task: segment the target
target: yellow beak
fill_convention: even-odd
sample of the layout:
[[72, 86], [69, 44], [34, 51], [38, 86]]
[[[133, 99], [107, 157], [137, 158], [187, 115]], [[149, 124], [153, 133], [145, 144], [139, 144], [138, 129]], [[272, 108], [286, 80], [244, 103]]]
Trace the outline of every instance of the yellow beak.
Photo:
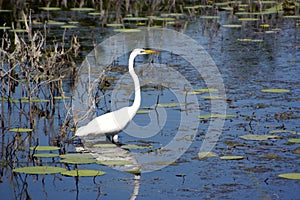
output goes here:
[[160, 52], [159, 51], [151, 50], [146, 50], [144, 51], [148, 54], [159, 54]]

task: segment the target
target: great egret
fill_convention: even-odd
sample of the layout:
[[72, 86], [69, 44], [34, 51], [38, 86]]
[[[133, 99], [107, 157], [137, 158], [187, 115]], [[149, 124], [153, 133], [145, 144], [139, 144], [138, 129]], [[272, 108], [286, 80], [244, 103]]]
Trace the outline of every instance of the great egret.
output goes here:
[[117, 133], [124, 129], [133, 118], [138, 110], [140, 106], [141, 100], [140, 85], [138, 77], [135, 72], [133, 66], [135, 57], [139, 55], [148, 54], [155, 54], [159, 53], [158, 51], [150, 50], [138, 49], [134, 49], [131, 53], [129, 57], [129, 64], [128, 62], [129, 73], [134, 81], [135, 93], [134, 101], [132, 105], [127, 107], [124, 107], [118, 110], [104, 114], [95, 118], [86, 125], [81, 127], [76, 131], [75, 136], [86, 136], [91, 134], [98, 135], [106, 135], [107, 138], [110, 138], [112, 135], [112, 141], [116, 143], [118, 140], [118, 135]]

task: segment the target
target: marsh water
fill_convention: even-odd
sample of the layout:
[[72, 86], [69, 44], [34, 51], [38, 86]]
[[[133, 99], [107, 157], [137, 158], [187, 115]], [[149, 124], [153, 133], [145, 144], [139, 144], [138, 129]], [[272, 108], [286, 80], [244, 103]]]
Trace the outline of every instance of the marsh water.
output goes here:
[[[78, 169], [94, 169], [106, 172], [104, 176], [86, 177], [70, 177], [59, 174], [33, 175], [12, 172], [14, 168], [36, 165], [44, 165], [57, 166], [68, 169], [75, 169], [74, 165], [61, 163], [58, 157], [32, 159], [30, 147], [38, 145], [60, 146], [59, 154], [74, 153], [81, 142], [79, 139], [71, 140], [75, 130], [70, 128], [65, 139], [59, 138], [61, 128], [68, 112], [66, 104], [71, 103], [71, 98], [57, 99], [54, 106], [46, 102], [35, 102], [40, 111], [52, 109], [47, 115], [36, 115], [32, 132], [15, 132], [10, 129], [30, 126], [25, 116], [27, 111], [26, 102], [1, 100], [1, 130], [0, 195], [1, 199], [186, 199], [300, 199], [299, 180], [280, 178], [279, 174], [300, 172], [299, 156], [300, 144], [288, 141], [299, 137], [300, 99], [300, 38], [299, 17], [284, 17], [283, 13], [265, 15], [262, 20], [238, 21], [238, 16], [229, 11], [222, 10], [213, 14], [217, 17], [202, 17], [213, 13], [194, 14], [190, 12], [178, 17], [178, 24], [165, 24], [165, 28], [180, 32], [198, 43], [212, 59], [222, 78], [226, 97], [216, 100], [213, 92], [193, 92], [207, 87], [206, 77], [198, 73], [193, 66], [180, 55], [165, 50], [159, 55], [137, 58], [136, 64], [147, 63], [146, 67], [137, 69], [142, 87], [142, 110], [147, 111], [162, 105], [167, 120], [156, 122], [161, 129], [150, 137], [138, 137], [139, 134], [131, 135], [125, 131], [120, 133], [120, 140], [123, 144], [148, 145], [147, 149], [134, 149], [129, 151], [133, 157], [138, 153], [158, 155], [165, 160], [151, 164], [156, 167], [137, 176], [112, 167], [98, 164], [79, 164]], [[43, 11], [36, 5], [30, 5], [34, 10], [32, 16], [33, 20], [40, 21], [44, 19], [65, 22], [77, 26], [72, 28], [62, 28], [58, 25], [52, 24], [47, 27], [47, 36], [52, 40], [60, 40], [62, 35], [67, 39], [76, 34], [80, 45], [79, 55], [76, 60], [76, 68], [84, 67], [84, 60], [100, 43], [117, 34], [112, 26], [106, 26], [99, 22], [99, 17], [84, 11], [76, 11], [68, 9], [57, 11]], [[125, 83], [132, 84], [127, 76], [128, 52], [117, 58], [106, 73], [106, 85], [97, 92], [100, 97], [94, 112], [98, 115], [116, 109], [110, 102], [115, 102], [115, 92], [122, 92], [120, 102], [131, 103], [134, 95], [120, 80], [125, 80]], [[226, 102], [226, 116], [218, 116], [226, 120], [217, 141], [212, 150], [217, 156], [204, 158], [198, 156], [210, 124], [215, 118], [204, 117], [210, 114], [213, 100]], [[173, 140], [181, 125], [181, 120], [186, 112], [191, 114], [191, 110], [198, 115], [188, 123], [196, 124], [196, 131], [192, 124], [184, 130], [181, 137], [176, 137], [176, 142], [187, 141], [189, 146], [177, 149], [183, 153], [171, 163], [167, 158], [169, 150], [162, 148]], [[173, 91], [186, 92], [175, 83], [179, 80], [163, 71], [165, 66], [181, 74], [190, 84], [190, 90], [184, 96], [193, 95], [197, 102], [187, 102], [183, 107]], [[74, 77], [66, 77], [63, 81], [64, 96], [71, 97], [77, 86]], [[146, 126], [152, 119], [148, 112], [136, 114], [134, 122], [141, 126]], [[260, 140], [247, 140], [239, 136], [250, 135], [269, 135], [269, 138]], [[12, 97], [21, 100], [22, 90], [17, 88]], [[153, 78], [155, 74], [166, 73], [162, 82]], [[242, 158], [230, 160], [220, 158], [228, 155], [241, 156]], [[96, 78], [104, 69], [96, 69], [91, 72]], [[34, 29], [44, 29], [44, 24], [34, 24]], [[151, 66], [151, 62], [163, 65], [163, 69]], [[285, 89], [278, 92], [265, 92], [266, 89]], [[11, 13], [1, 12], [8, 20]], [[223, 26], [229, 24], [239, 24], [239, 27]], [[153, 117], [160, 119], [162, 113]], [[193, 130], [197, 133], [189, 135]], [[147, 81], [152, 76], [152, 82]], [[22, 29], [22, 22], [18, 22]], [[83, 76], [77, 72], [76, 76]]]

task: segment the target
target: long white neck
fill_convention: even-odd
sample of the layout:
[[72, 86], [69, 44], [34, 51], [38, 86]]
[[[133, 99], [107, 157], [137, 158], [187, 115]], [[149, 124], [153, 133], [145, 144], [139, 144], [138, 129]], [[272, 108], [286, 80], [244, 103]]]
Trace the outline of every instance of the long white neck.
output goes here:
[[133, 108], [132, 112], [134, 112], [131, 114], [135, 115], [139, 108], [141, 103], [141, 98], [140, 85], [138, 77], [135, 72], [133, 67], [134, 63], [134, 59], [136, 55], [130, 55], [129, 62], [129, 72], [134, 82], [135, 94], [134, 101], [131, 107], [132, 108]]

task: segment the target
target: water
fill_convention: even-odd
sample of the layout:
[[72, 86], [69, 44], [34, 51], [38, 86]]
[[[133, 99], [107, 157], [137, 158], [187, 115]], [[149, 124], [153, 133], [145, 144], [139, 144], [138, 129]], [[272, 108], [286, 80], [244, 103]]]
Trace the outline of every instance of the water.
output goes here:
[[[96, 169], [105, 171], [107, 175], [96, 177], [83, 177], [75, 178], [58, 175], [28, 175], [12, 173], [11, 167], [26, 166], [29, 154], [29, 146], [35, 146], [38, 138], [40, 145], [54, 145], [66, 112], [63, 102], [57, 101], [54, 112], [47, 118], [36, 118], [36, 128], [32, 135], [11, 133], [6, 128], [24, 126], [28, 124], [17, 104], [8, 111], [8, 103], [4, 102], [5, 113], [11, 113], [3, 118], [6, 129], [2, 128], [1, 155], [1, 173], [0, 194], [2, 199], [52, 199], [64, 197], [68, 199], [128, 199], [132, 198], [141, 199], [295, 199], [300, 195], [298, 180], [288, 180], [277, 177], [282, 173], [299, 172], [299, 145], [286, 142], [291, 138], [299, 138], [299, 97], [300, 91], [299, 72], [299, 45], [300, 41], [299, 27], [295, 27], [296, 19], [271, 19], [269, 23], [280, 30], [275, 33], [263, 33], [256, 22], [245, 23], [243, 27], [234, 29], [217, 26], [237, 22], [234, 16], [221, 11], [219, 20], [203, 19], [198, 18], [188, 21], [184, 33], [199, 43], [210, 55], [218, 68], [223, 79], [226, 93], [227, 113], [237, 117], [226, 119], [221, 135], [213, 150], [219, 156], [200, 160], [197, 156], [210, 123], [211, 119], [195, 119], [195, 124], [200, 122], [195, 138], [183, 138], [191, 144], [175, 162], [159, 170], [141, 174], [140, 178], [135, 179], [133, 175], [101, 165], [80, 165], [79, 169]], [[66, 30], [66, 37], [76, 33], [82, 46], [77, 64], [79, 66], [85, 56], [93, 50], [93, 42], [98, 43], [114, 34], [112, 28], [101, 27], [96, 18], [80, 12], [63, 11], [56, 14], [35, 14], [57, 20], [71, 19], [79, 22], [79, 28]], [[160, 152], [160, 148], [173, 140], [180, 124], [184, 106], [165, 108], [167, 119], [162, 129], [151, 138], [139, 138], [120, 132], [121, 141], [126, 144], [139, 144], [144, 143], [152, 145], [155, 152], [166, 161], [168, 152]], [[154, 58], [154, 62], [164, 64], [185, 76], [194, 88], [205, 88], [205, 77], [197, 75], [190, 64], [183, 60], [180, 55], [173, 55], [169, 52], [164, 52], [159, 56]], [[151, 83], [142, 88], [142, 106], [147, 108], [156, 104], [158, 98], [160, 103], [179, 103], [175, 95], [167, 88], [159, 88], [157, 83]], [[127, 55], [119, 57], [109, 76], [113, 78], [110, 86], [106, 91], [106, 97], [98, 102], [98, 114], [111, 110], [110, 104], [113, 90], [120, 79], [126, 76]], [[238, 137], [247, 134], [268, 134], [270, 130], [284, 129], [298, 132], [296, 134], [280, 133], [281, 139], [249, 142]], [[197, 103], [188, 106], [201, 115], [211, 113], [211, 102], [202, 98], [206, 94], [196, 94]], [[148, 114], [138, 114], [133, 121], [140, 126], [147, 125], [151, 120]], [[65, 148], [59, 153], [74, 152], [76, 144], [62, 141], [58, 141]], [[290, 89], [289, 93], [265, 93], [260, 90], [269, 88], [279, 88]], [[66, 166], [55, 159], [43, 159], [43, 163], [74, 169], [72, 165]], [[244, 155], [244, 160], [223, 160], [218, 158], [223, 155]], [[53, 26], [49, 31], [50, 37], [60, 38], [63, 30]], [[248, 38], [263, 39], [263, 42], [238, 42], [238, 38]], [[74, 83], [65, 80], [64, 86], [69, 96]], [[122, 96], [133, 99], [133, 93], [122, 89]], [[139, 58], [137, 64], [148, 62], [148, 58]], [[39, 103], [42, 108], [52, 109], [49, 104]], [[146, 78], [141, 75], [141, 83]], [[21, 93], [17, 89], [16, 98]], [[146, 70], [140, 74], [151, 73]], [[129, 99], [122, 99], [127, 104]], [[71, 137], [72, 133], [66, 134]]]

